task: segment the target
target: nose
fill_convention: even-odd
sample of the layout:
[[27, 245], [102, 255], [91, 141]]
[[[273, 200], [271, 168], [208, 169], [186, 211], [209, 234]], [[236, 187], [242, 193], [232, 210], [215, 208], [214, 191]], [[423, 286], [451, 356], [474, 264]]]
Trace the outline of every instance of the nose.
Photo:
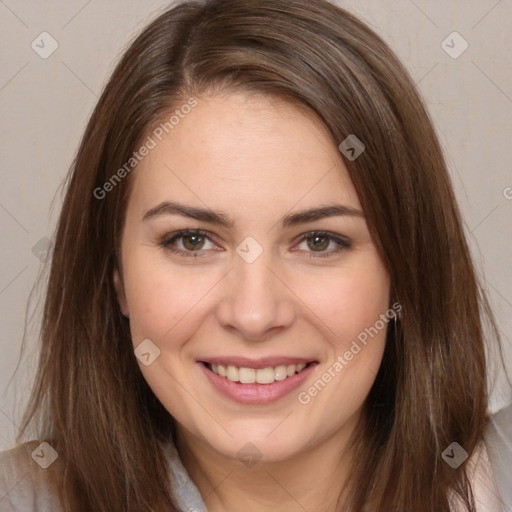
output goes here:
[[233, 267], [226, 277], [221, 293], [222, 293], [216, 312], [217, 320], [224, 328], [238, 333], [241, 339], [251, 341], [263, 341], [277, 332], [291, 326], [296, 316], [294, 301], [294, 294], [286, 283], [286, 279], [279, 275], [277, 268], [272, 268], [272, 262], [270, 257], [266, 257], [265, 251], [254, 262], [248, 263], [236, 255]]

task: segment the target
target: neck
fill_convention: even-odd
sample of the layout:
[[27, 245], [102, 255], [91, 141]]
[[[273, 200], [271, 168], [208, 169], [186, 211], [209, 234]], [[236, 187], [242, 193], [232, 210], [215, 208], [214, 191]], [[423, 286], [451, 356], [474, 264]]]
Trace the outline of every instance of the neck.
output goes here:
[[225, 457], [214, 450], [210, 446], [178, 428], [177, 448], [184, 466], [200, 492], [209, 512], [259, 512], [263, 510], [302, 512], [308, 510], [338, 511], [347, 491], [344, 486], [347, 479], [350, 461], [353, 455], [353, 434], [358, 418], [357, 414], [339, 431], [321, 442], [312, 444], [292, 457], [281, 461], [266, 461], [262, 459], [249, 468], [239, 461]]

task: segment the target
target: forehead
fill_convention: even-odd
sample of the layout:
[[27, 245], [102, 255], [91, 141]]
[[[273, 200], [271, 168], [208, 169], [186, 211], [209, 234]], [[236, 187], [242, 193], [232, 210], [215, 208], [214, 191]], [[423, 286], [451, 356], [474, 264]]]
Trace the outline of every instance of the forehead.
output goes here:
[[[155, 145], [138, 165], [133, 175], [134, 183], [131, 201], [143, 209], [162, 201], [186, 198], [196, 204], [202, 203], [225, 210], [240, 207], [268, 210], [273, 205], [289, 208], [300, 201], [300, 207], [316, 206], [319, 202], [339, 202], [360, 209], [358, 198], [338, 150], [324, 126], [316, 116], [290, 103], [266, 96], [236, 93], [222, 96], [198, 97], [196, 106], [175, 118], [159, 138], [149, 133]], [[163, 121], [169, 120], [174, 110]]]

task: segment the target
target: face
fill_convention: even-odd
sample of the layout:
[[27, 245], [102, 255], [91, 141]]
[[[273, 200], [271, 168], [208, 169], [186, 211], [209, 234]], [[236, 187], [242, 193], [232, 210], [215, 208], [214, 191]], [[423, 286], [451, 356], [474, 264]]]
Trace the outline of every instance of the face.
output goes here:
[[372, 241], [360, 203], [338, 149], [317, 119], [289, 104], [266, 97], [237, 93], [197, 98], [197, 104], [161, 141], [150, 133], [156, 144], [129, 178], [134, 180], [122, 239], [122, 274], [116, 271], [114, 278], [122, 311], [129, 318], [134, 348], [140, 369], [156, 396], [177, 422], [179, 430], [190, 441], [202, 444], [233, 460], [241, 448], [251, 441], [266, 460], [284, 460], [303, 451], [344, 436], [359, 414], [381, 363], [389, 317], [389, 276]]

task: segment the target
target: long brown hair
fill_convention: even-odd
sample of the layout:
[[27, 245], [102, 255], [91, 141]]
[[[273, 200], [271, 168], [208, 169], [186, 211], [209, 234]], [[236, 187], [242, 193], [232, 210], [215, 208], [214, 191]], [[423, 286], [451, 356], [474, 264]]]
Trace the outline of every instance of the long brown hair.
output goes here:
[[68, 511], [112, 510], [137, 511], [177, 510], [162, 446], [175, 435], [172, 418], [155, 397], [138, 368], [132, 348], [128, 323], [119, 310], [112, 278], [119, 256], [120, 239], [131, 180], [129, 174], [101, 193], [97, 193], [130, 158], [151, 130], [187, 98], [231, 90], [257, 92], [283, 98], [318, 115], [337, 146], [353, 133], [367, 148], [359, 158], [344, 160], [368, 220], [370, 231], [391, 277], [394, 298], [402, 305], [402, 315], [395, 327], [389, 329], [383, 362], [365, 404], [364, 424], [358, 429], [357, 447], [347, 500], [351, 511], [445, 512], [451, 491], [460, 495], [470, 512], [475, 510], [464, 464], [455, 471], [440, 458], [444, 449], [455, 440], [471, 455], [485, 432], [488, 400], [482, 318], [488, 319], [492, 339], [500, 340], [493, 318], [476, 276], [440, 145], [420, 96], [408, 74], [384, 41], [354, 16], [324, 0], [212, 0], [181, 3], [158, 16], [129, 47], [110, 78], [90, 120], [71, 171], [56, 235], [41, 332], [42, 348], [36, 381], [21, 429], [35, 423], [41, 436], [57, 450], [64, 469], [60, 482], [63, 503]]

